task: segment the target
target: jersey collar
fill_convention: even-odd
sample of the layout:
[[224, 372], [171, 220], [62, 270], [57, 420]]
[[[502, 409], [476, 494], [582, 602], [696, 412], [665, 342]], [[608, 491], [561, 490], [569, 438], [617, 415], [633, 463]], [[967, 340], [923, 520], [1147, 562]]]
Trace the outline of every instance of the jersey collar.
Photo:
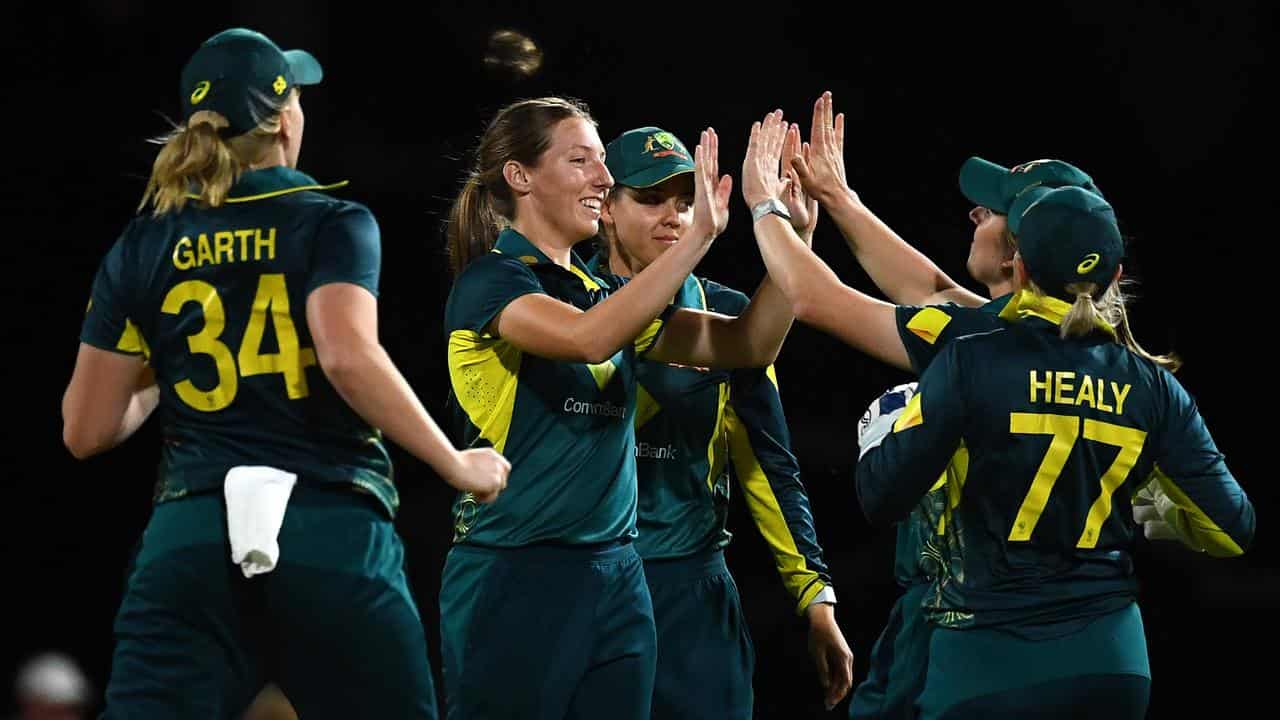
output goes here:
[[[514, 257], [530, 266], [550, 265], [559, 267], [520, 232], [508, 227], [500, 232], [492, 252]], [[600, 290], [605, 285], [580, 258], [575, 252], [570, 250], [570, 266], [567, 270], [560, 268], [578, 277], [588, 290]]]
[[[286, 166], [275, 166], [244, 172], [230, 189], [225, 202], [230, 203], [248, 202], [306, 190], [325, 191], [347, 186], [348, 180], [330, 184], [322, 184], [304, 173]], [[199, 197], [196, 193], [187, 195], [194, 199]]]
[[[1071, 304], [1056, 298], [1035, 293], [1027, 289], [1023, 289], [1012, 296], [1005, 307], [999, 312], [999, 317], [1010, 322], [1018, 322], [1030, 317], [1035, 317], [1049, 322], [1056, 326], [1060, 326], [1063, 319], [1071, 308]], [[1095, 323], [1097, 328], [1109, 334], [1112, 338], [1116, 338], [1116, 330], [1111, 324], [1099, 318]]]

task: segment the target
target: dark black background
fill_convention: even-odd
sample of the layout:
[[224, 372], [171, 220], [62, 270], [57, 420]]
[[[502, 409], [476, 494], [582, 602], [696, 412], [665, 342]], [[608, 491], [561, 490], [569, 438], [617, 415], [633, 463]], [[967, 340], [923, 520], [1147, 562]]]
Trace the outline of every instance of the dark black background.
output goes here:
[[[973, 153], [1007, 165], [1040, 157], [1061, 157], [1087, 169], [1115, 206], [1131, 243], [1126, 269], [1143, 282], [1130, 319], [1147, 349], [1183, 354], [1182, 382], [1192, 391], [1231, 467], [1258, 507], [1256, 546], [1243, 558], [1217, 562], [1170, 545], [1138, 544], [1137, 553], [1153, 673], [1152, 718], [1200, 704], [1223, 711], [1261, 695], [1270, 651], [1280, 590], [1272, 525], [1278, 495], [1262, 452], [1271, 432], [1273, 312], [1263, 293], [1271, 272], [1270, 179], [1273, 119], [1261, 109], [1272, 89], [1263, 37], [1276, 19], [1263, 3], [1172, 9], [1157, 4], [1038, 2], [1009, 7], [838, 4], [711, 9], [649, 4], [511, 7], [476, 2], [405, 10], [365, 3], [227, 2], [204, 6], [122, 0], [93, 5], [19, 4], [3, 26], [4, 176], [5, 392], [14, 399], [0, 462], [4, 475], [4, 616], [0, 676], [10, 678], [23, 656], [55, 647], [75, 655], [100, 691], [110, 668], [111, 626], [128, 554], [147, 517], [158, 433], [150, 424], [120, 449], [79, 464], [61, 446], [60, 406], [93, 271], [137, 203], [155, 150], [143, 140], [162, 132], [177, 109], [178, 70], [194, 48], [212, 33], [237, 24], [262, 30], [286, 48], [306, 47], [325, 65], [326, 81], [303, 97], [307, 121], [300, 168], [323, 181], [351, 179], [342, 195], [369, 204], [382, 224], [384, 249], [381, 338], [430, 409], [442, 419], [447, 386], [441, 316], [448, 284], [439, 225], [475, 139], [494, 110], [514, 98], [554, 93], [574, 95], [590, 103], [606, 141], [627, 128], [655, 123], [692, 142], [708, 124], [720, 132], [722, 168], [737, 176], [750, 122], [778, 106], [807, 133], [813, 98], [828, 88], [848, 120], [846, 158], [851, 186], [898, 232], [976, 290], [962, 269], [972, 231], [954, 178], [962, 160]], [[891, 532], [866, 526], [852, 486], [855, 420], [880, 389], [907, 378], [806, 327], [795, 327], [776, 367], [821, 540], [839, 591], [838, 617], [858, 658], [857, 680], [894, 597]], [[762, 540], [735, 501], [729, 556], [757, 645], [757, 714], [763, 718], [818, 717], [821, 697], [805, 647], [805, 626], [792, 612]], [[447, 488], [426, 468], [395, 448], [404, 507], [398, 520], [438, 669], [437, 585], [450, 533]], [[698, 272], [749, 292], [764, 273], [736, 187], [729, 226]], [[489, 32], [518, 27], [541, 43], [546, 58], [540, 74], [521, 81], [488, 71], [481, 61]], [[829, 222], [823, 221], [815, 248], [850, 285], [875, 292]]]

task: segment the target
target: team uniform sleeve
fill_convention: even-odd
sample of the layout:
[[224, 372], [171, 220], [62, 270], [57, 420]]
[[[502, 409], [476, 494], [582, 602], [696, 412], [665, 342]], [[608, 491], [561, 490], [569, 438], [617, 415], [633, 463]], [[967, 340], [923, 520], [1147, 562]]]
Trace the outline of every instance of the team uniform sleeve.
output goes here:
[[857, 465], [856, 482], [859, 501], [865, 515], [872, 524], [886, 524], [905, 519], [944, 472], [963, 439], [965, 405], [959, 344], [953, 343], [947, 346], [927, 368], [919, 383], [917, 390], [882, 442], [865, 453]]
[[1159, 370], [1167, 396], [1166, 425], [1154, 450], [1157, 476], [1166, 494], [1176, 505], [1174, 512], [1166, 518], [1183, 537], [1189, 538], [1209, 554], [1218, 557], [1241, 555], [1251, 543], [1255, 529], [1255, 512], [1252, 504], [1227, 467], [1223, 455], [1216, 446], [1192, 398], [1171, 374]]
[[320, 226], [313, 251], [311, 272], [306, 289], [307, 294], [319, 287], [332, 283], [351, 283], [367, 289], [373, 296], [378, 296], [381, 256], [380, 231], [375, 218], [366, 207], [352, 203], [341, 207], [324, 220]]
[[496, 253], [490, 253], [474, 260], [456, 280], [448, 305], [446, 323], [449, 331], [468, 330], [482, 334], [496, 315], [515, 299], [531, 293], [544, 293], [544, 289], [535, 274], [523, 261]]
[[116, 242], [104, 257], [95, 276], [80, 336], [81, 342], [103, 350], [148, 358], [150, 352], [145, 340], [130, 315], [133, 310], [132, 294], [137, 290], [130, 272], [134, 264], [128, 261], [127, 232]]
[[963, 336], [991, 330], [997, 327], [999, 323], [997, 316], [981, 310], [948, 303], [938, 305], [922, 306], [900, 305], [895, 308], [895, 317], [899, 334], [914, 372], [919, 375], [952, 340]]
[[795, 599], [797, 612], [802, 613], [818, 594], [831, 585], [831, 579], [818, 542], [808, 496], [801, 481], [798, 463], [790, 448], [790, 439], [774, 371], [772, 365], [766, 369], [740, 369], [731, 374], [730, 404], [725, 419], [731, 459], [751, 516], [770, 549], [786, 590]]

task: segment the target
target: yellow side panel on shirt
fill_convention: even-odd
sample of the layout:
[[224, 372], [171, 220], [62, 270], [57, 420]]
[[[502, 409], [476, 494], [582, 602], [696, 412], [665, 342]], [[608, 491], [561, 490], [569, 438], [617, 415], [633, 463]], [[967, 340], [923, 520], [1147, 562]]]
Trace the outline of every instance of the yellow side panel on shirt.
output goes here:
[[787, 590], [798, 602], [797, 609], [800, 613], [825, 586], [822, 582], [815, 582], [818, 574], [807, 567], [806, 560], [799, 550], [787, 524], [779, 503], [768, 478], [754, 452], [744, 425], [731, 406], [726, 411], [726, 425], [733, 462], [750, 513], [775, 557], [775, 562]]
[[[709, 473], [705, 479], [709, 491], [714, 494], [714, 483], [724, 470], [730, 454], [729, 439], [727, 432], [712, 432], [707, 451]], [[730, 384], [723, 381], [718, 387], [718, 394], [717, 407], [714, 428], [727, 428], [727, 412], [732, 414], [732, 408], [728, 407], [730, 392]]]
[[929, 344], [934, 344], [945, 328], [952, 320], [950, 315], [934, 307], [926, 307], [918, 312], [908, 321], [906, 328]]
[[491, 336], [485, 336], [468, 329], [454, 331], [450, 336], [448, 357], [451, 385], [460, 405], [470, 420], [479, 430], [480, 436], [490, 441], [497, 452], [502, 452], [510, 430], [517, 388], [517, 380], [522, 354], [520, 350], [504, 340]]

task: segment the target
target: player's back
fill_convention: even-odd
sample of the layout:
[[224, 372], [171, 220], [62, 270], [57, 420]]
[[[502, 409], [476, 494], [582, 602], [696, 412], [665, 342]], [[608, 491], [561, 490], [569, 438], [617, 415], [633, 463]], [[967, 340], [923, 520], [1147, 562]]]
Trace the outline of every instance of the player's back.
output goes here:
[[312, 289], [333, 281], [355, 282], [376, 293], [379, 257], [377, 224], [366, 208], [310, 190], [305, 176], [282, 167], [247, 174], [233, 189], [232, 200], [214, 209], [191, 202], [177, 212], [135, 218], [102, 264], [93, 301], [116, 306], [102, 309], [103, 321], [95, 324], [92, 304], [90, 323], [110, 338], [123, 317], [116, 349], [141, 349], [154, 367], [160, 389], [164, 442], [158, 501], [217, 485], [232, 465], [263, 464], [291, 469], [305, 479], [356, 483], [374, 491], [394, 509], [389, 460], [378, 433], [347, 407], [321, 372], [306, 318], [306, 299]]
[[963, 408], [963, 438], [970, 460], [955, 518], [963, 556], [955, 581], [941, 587], [940, 606], [947, 609], [944, 624], [1046, 624], [1087, 619], [1129, 604], [1137, 593], [1130, 551], [1135, 532], [1130, 503], [1132, 494], [1148, 481], [1158, 462], [1183, 488], [1206, 520], [1230, 535], [1244, 537], [1252, 533], [1252, 508], [1246, 528], [1240, 522], [1243, 497], [1206, 432], [1189, 396], [1169, 373], [1131, 352], [1100, 331], [1084, 338], [1060, 339], [1057, 325], [1032, 318], [1002, 330], [959, 340], [949, 361], [950, 387], [936, 389], [959, 394]]

